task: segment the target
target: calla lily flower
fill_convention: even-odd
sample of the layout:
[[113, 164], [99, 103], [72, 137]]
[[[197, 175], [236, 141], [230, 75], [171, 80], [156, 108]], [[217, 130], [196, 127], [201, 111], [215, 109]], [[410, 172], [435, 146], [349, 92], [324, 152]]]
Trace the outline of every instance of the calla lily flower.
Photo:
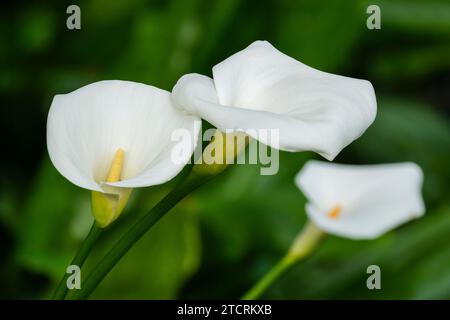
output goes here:
[[[213, 79], [197, 74], [188, 74], [179, 79], [172, 92], [172, 97], [176, 106], [209, 122], [223, 132], [232, 130], [245, 132], [250, 136], [274, 148], [289, 151], [315, 151], [330, 161], [346, 146], [361, 135], [376, 118], [376, 100], [373, 88], [370, 82], [327, 73], [309, 67], [279, 51], [266, 41], [257, 41], [213, 67]], [[270, 141], [266, 135], [259, 135], [255, 132], [262, 130], [279, 130], [279, 142]]]
[[[47, 125], [47, 144], [50, 158], [57, 170], [67, 179], [78, 186], [92, 191], [92, 203], [94, 216], [101, 227], [107, 226], [118, 217], [126, 203], [132, 188], [161, 184], [175, 177], [189, 160], [197, 142], [200, 127], [198, 118], [181, 112], [173, 106], [169, 92], [150, 86], [134, 82], [113, 80], [96, 82], [67, 94], [55, 96], [50, 108]], [[179, 128], [191, 131], [193, 139], [174, 143], [171, 138], [172, 131]], [[180, 143], [184, 143], [183, 149], [192, 151], [185, 153], [185, 159], [171, 160], [171, 150], [175, 143], [180, 147]]]
[[318, 161], [309, 161], [298, 174], [295, 180], [297, 185], [307, 198], [306, 213], [310, 220], [320, 229], [331, 234], [354, 239], [370, 239], [378, 237], [394, 228], [411, 220], [422, 216], [426, 212], [421, 192], [423, 173], [419, 166], [413, 163], [403, 163], [376, 165], [350, 165], [336, 164]]

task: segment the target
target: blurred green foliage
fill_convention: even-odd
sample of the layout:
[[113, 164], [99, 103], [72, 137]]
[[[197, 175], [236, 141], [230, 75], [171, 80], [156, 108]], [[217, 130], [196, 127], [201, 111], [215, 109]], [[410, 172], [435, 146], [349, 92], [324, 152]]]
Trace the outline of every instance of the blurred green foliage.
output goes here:
[[[265, 294], [267, 298], [330, 298], [421, 299], [450, 298], [450, 121], [450, 1], [337, 1], [289, 0], [248, 2], [235, 0], [107, 1], [77, 1], [82, 13], [82, 30], [70, 31], [65, 26], [68, 1], [47, 1], [4, 3], [0, 15], [0, 76], [2, 159], [0, 188], [0, 298], [46, 298], [54, 287], [89, 228], [92, 218], [89, 211], [89, 193], [72, 185], [57, 173], [48, 158], [45, 145], [46, 116], [53, 95], [68, 92], [86, 84], [103, 79], [120, 79], [144, 82], [169, 90], [183, 73], [196, 72], [210, 75], [213, 65], [258, 39], [266, 39], [291, 56], [322, 70], [371, 80], [376, 90], [379, 107], [377, 119], [365, 134], [342, 152], [335, 161], [348, 163], [417, 162], [425, 171], [424, 193], [427, 207], [426, 217], [402, 227], [374, 241], [353, 241], [330, 236], [315, 255], [286, 274]], [[280, 172], [274, 176], [260, 176], [257, 165], [234, 166], [204, 188], [188, 197], [170, 213], [130, 251], [96, 291], [93, 298], [237, 298], [281, 257], [305, 221], [303, 196], [293, 183], [293, 177], [307, 160], [317, 156], [311, 153], [282, 153], [280, 157]], [[87, 264], [88, 271], [126, 227], [145, 212], [173, 186], [174, 181], [165, 185], [135, 191], [123, 217], [104, 235]], [[382, 268], [382, 291], [368, 291], [365, 285], [366, 267], [376, 263]], [[381, 7], [382, 30], [368, 30], [365, 23], [368, 4], [377, 4]]]

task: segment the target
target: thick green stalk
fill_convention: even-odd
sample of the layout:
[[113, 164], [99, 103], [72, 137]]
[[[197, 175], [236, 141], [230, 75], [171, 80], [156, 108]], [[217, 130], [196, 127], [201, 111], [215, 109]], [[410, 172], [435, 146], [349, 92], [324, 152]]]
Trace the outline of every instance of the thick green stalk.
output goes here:
[[89, 276], [81, 285], [81, 289], [74, 293], [70, 298], [77, 299], [86, 299], [95, 289], [116, 264], [141, 237], [161, 218], [177, 204], [182, 199], [191, 192], [209, 180], [214, 175], [206, 175], [198, 174], [197, 170], [192, 170], [188, 177], [177, 186], [168, 194], [153, 208], [130, 228], [97, 265]]
[[[201, 159], [205, 161], [194, 164], [188, 176], [167, 195], [152, 209], [129, 229], [112, 248], [93, 270], [86, 280], [81, 285], [82, 288], [69, 297], [73, 299], [86, 299], [95, 289], [116, 264], [141, 237], [161, 218], [188, 194], [220, 173], [227, 168], [229, 159], [235, 159], [240, 152], [244, 150], [248, 143], [249, 139], [244, 135], [240, 133], [230, 134], [225, 134], [217, 130], [211, 142], [203, 152]], [[215, 161], [212, 164], [204, 160], [211, 160], [211, 154]]]
[[[101, 234], [103, 230], [98, 226], [95, 220], [88, 234], [85, 239], [71, 263], [71, 265], [77, 265], [81, 270], [81, 268], [92, 248], [94, 244]], [[68, 291], [67, 282], [66, 284], [69, 274], [65, 273], [58, 285], [51, 299], [60, 300], [64, 299]]]
[[242, 298], [242, 300], [253, 300], [259, 298], [280, 276], [296, 263], [310, 255], [319, 244], [323, 238], [325, 234], [312, 223], [308, 223], [295, 239], [288, 253], [245, 294]]

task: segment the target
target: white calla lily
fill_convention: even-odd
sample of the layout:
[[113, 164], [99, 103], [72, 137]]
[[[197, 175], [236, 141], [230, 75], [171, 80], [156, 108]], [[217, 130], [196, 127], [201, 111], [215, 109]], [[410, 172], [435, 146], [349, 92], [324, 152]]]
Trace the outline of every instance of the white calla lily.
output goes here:
[[[200, 127], [198, 118], [183, 113], [173, 106], [169, 92], [147, 85], [126, 81], [111, 80], [93, 83], [67, 94], [55, 96], [49, 111], [47, 126], [47, 142], [49, 155], [54, 165], [63, 176], [76, 185], [93, 191], [93, 203], [94, 215], [101, 226], [106, 226], [118, 217], [126, 202], [131, 188], [149, 186], [164, 183], [177, 175], [188, 161], [196, 145]], [[174, 142], [170, 138], [174, 129], [185, 129], [192, 133], [191, 141]], [[175, 143], [180, 147], [180, 143], [185, 143], [184, 150], [191, 150], [186, 152], [184, 161], [171, 161], [171, 150]]]
[[307, 198], [306, 212], [310, 220], [323, 231], [333, 234], [354, 239], [370, 239], [375, 238], [404, 223], [421, 216], [426, 212], [421, 192], [423, 177], [422, 169], [413, 163], [402, 163], [375, 165], [350, 165], [336, 164], [318, 161], [309, 161], [298, 174], [295, 180], [298, 186]]
[[[176, 106], [200, 117], [206, 120], [225, 133], [230, 130], [243, 131], [254, 138], [275, 148], [288, 151], [315, 151], [330, 161], [346, 146], [361, 135], [374, 120], [376, 115], [376, 100], [373, 88], [370, 82], [322, 72], [307, 66], [279, 51], [266, 41], [257, 41], [213, 67], [213, 79], [197, 74], [189, 74], [182, 77], [173, 88], [172, 97]], [[254, 131], [279, 129], [279, 142], [270, 141], [266, 136], [258, 136]]]

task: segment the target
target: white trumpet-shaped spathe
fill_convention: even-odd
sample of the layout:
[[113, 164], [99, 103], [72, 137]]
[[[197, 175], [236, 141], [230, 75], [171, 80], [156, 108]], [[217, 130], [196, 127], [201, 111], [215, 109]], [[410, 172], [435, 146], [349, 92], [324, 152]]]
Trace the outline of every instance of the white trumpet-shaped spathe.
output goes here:
[[336, 164], [318, 161], [309, 161], [298, 174], [295, 180], [297, 185], [307, 198], [306, 213], [313, 223], [326, 232], [344, 237], [355, 239], [370, 239], [378, 237], [396, 227], [411, 220], [422, 216], [426, 212], [421, 192], [423, 177], [422, 169], [414, 163], [400, 163], [376, 165], [352, 165]]
[[[54, 165], [63, 176], [76, 185], [97, 192], [109, 194], [121, 194], [122, 189], [149, 186], [164, 183], [177, 175], [188, 161], [195, 147], [200, 129], [199, 120], [196, 116], [186, 115], [173, 106], [169, 92], [147, 85], [126, 81], [111, 80], [93, 83], [67, 94], [55, 95], [48, 115], [47, 130], [47, 143], [49, 155]], [[171, 161], [171, 149], [176, 143], [180, 148], [180, 143], [185, 143], [182, 150], [191, 150], [185, 153], [186, 161]], [[189, 130], [192, 140], [172, 141], [171, 134], [176, 129]], [[107, 180], [112, 169], [116, 178]]]
[[[244, 131], [254, 138], [275, 148], [288, 151], [315, 151], [330, 161], [346, 146], [361, 135], [376, 118], [376, 99], [372, 85], [367, 81], [331, 74], [314, 69], [284, 54], [265, 41], [257, 41], [213, 67], [213, 79], [197, 74], [188, 74], [179, 79], [172, 91], [172, 97], [176, 106], [200, 117], [206, 120], [224, 132], [228, 130]], [[259, 136], [254, 133], [260, 130], [279, 129], [279, 140], [275, 144], [264, 135]]]

